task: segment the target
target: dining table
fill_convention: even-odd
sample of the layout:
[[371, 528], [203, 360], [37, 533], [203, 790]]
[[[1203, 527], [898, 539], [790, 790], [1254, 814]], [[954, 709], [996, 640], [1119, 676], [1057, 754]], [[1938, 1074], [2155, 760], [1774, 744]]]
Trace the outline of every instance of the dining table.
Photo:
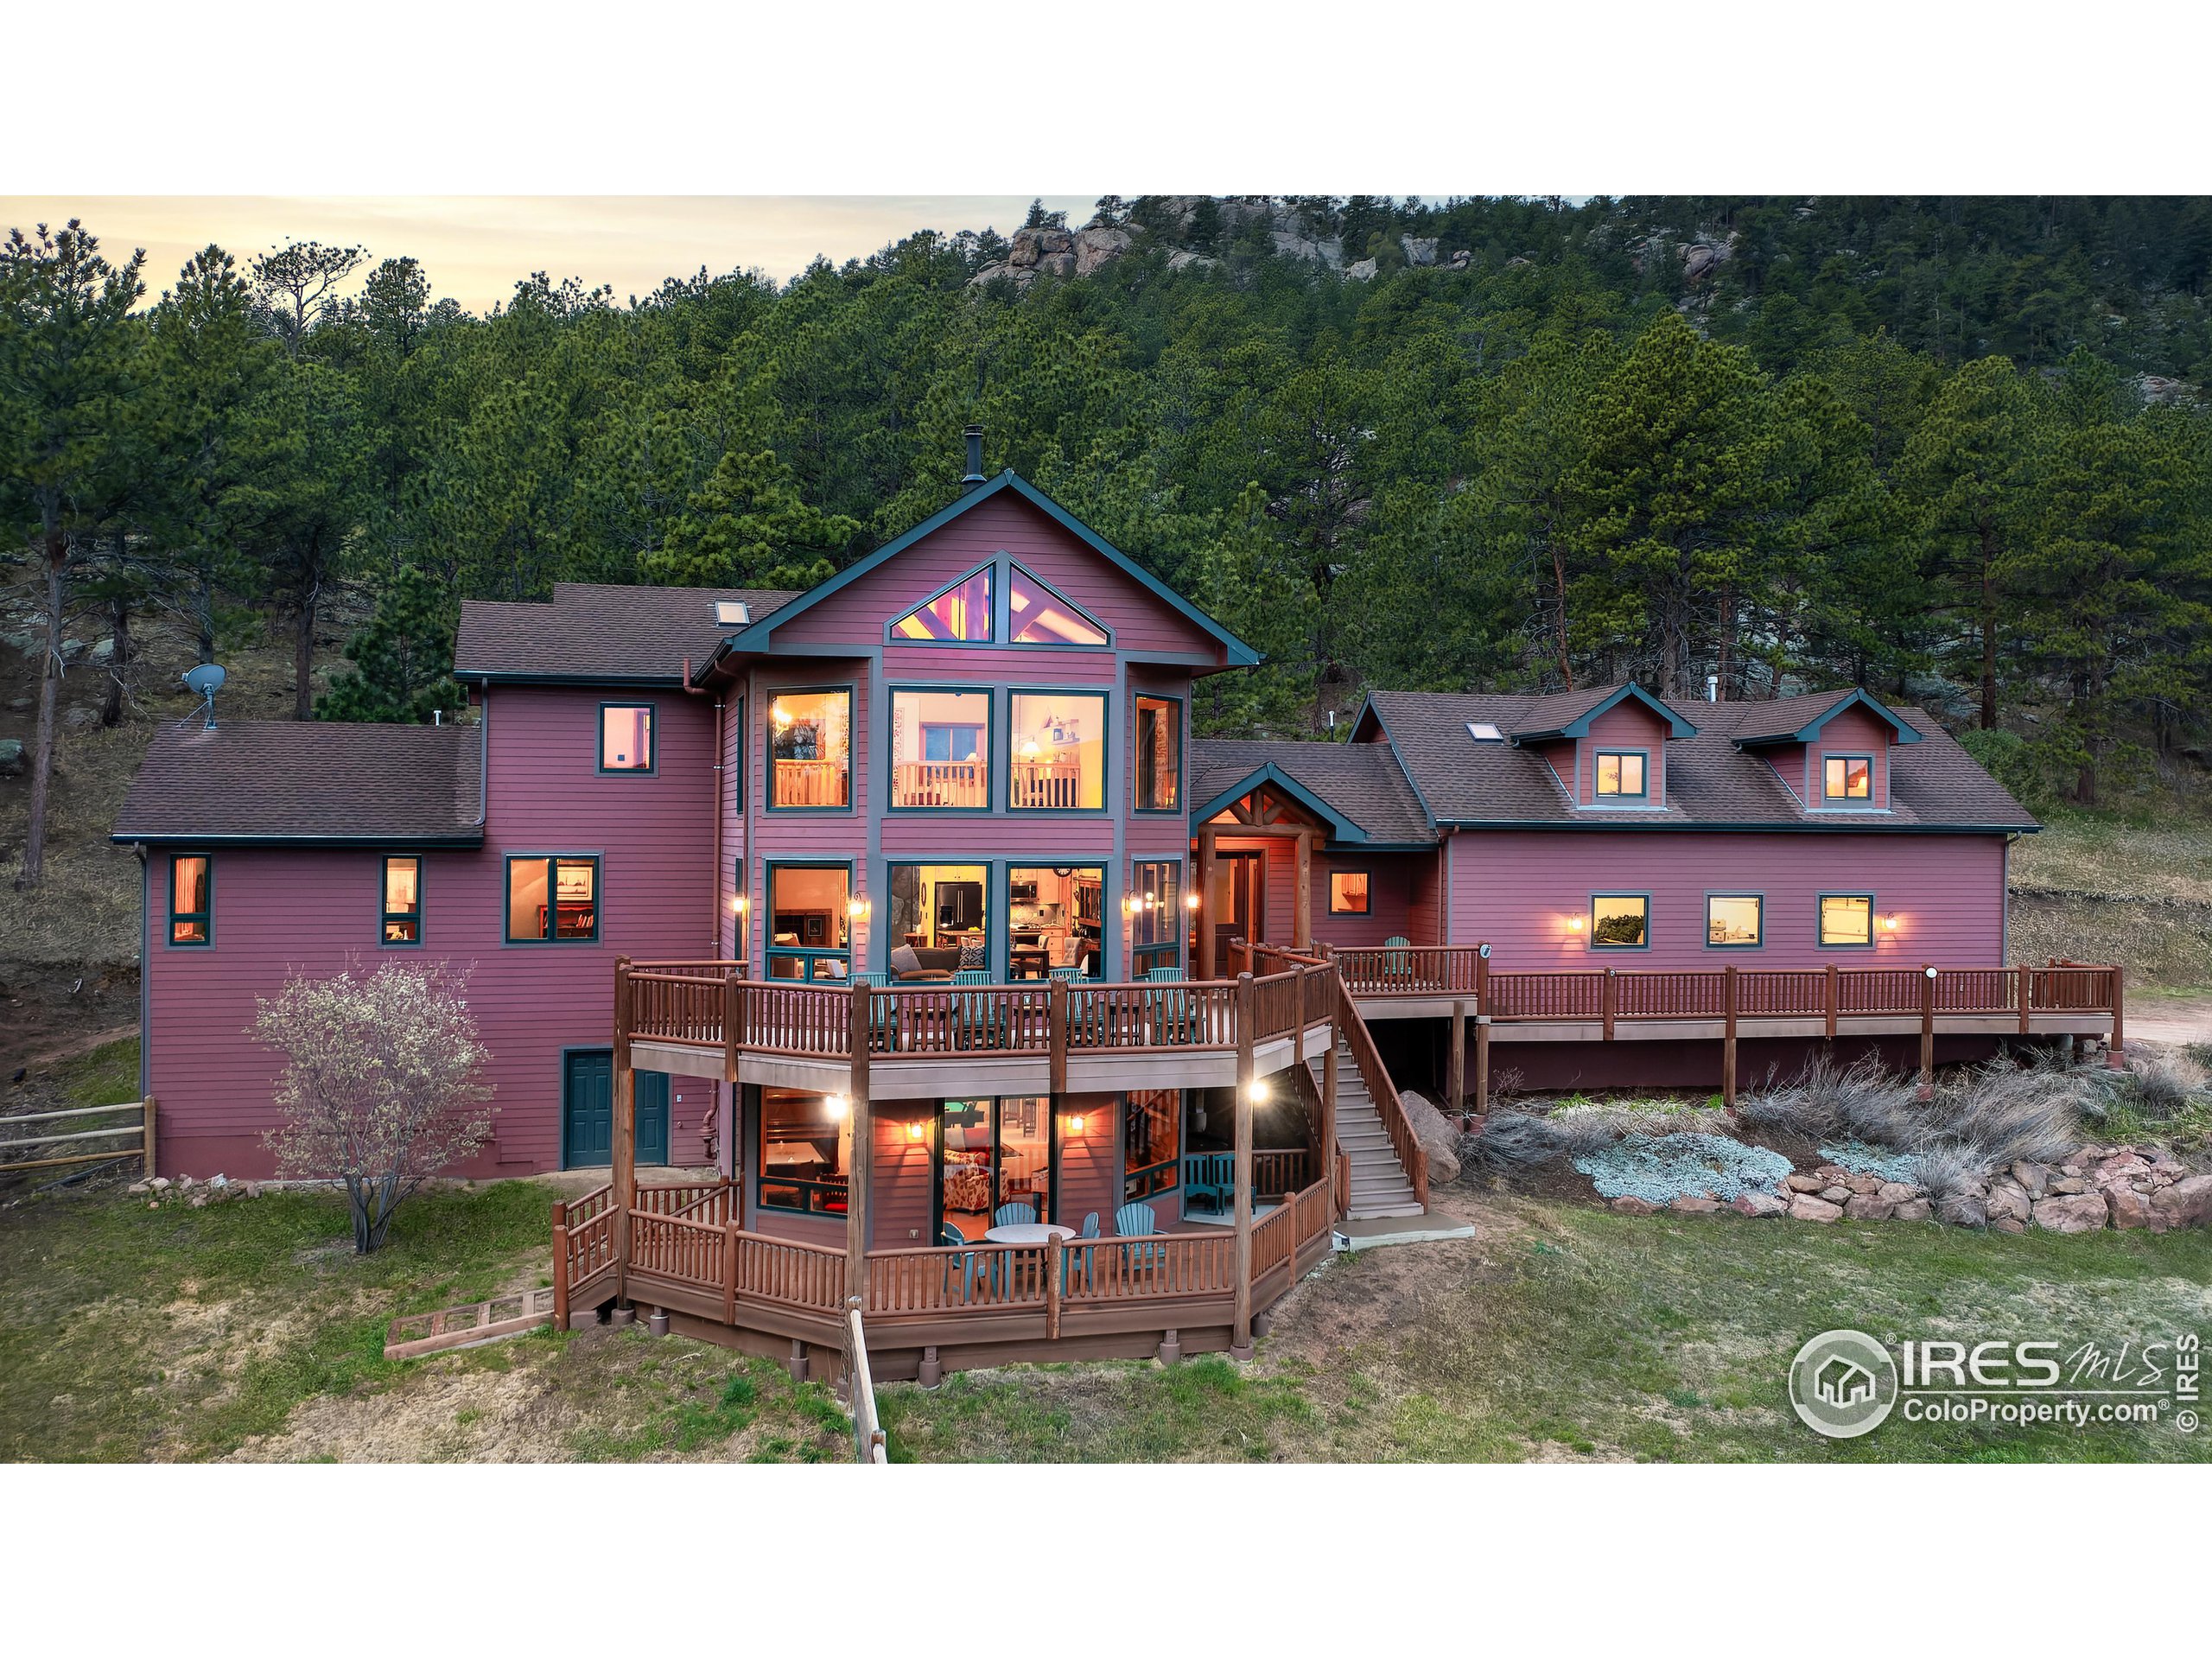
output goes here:
[[1076, 1229], [1063, 1224], [1034, 1223], [994, 1225], [986, 1230], [983, 1236], [986, 1242], [1012, 1245], [1045, 1245], [1056, 1236], [1063, 1241], [1077, 1237]]

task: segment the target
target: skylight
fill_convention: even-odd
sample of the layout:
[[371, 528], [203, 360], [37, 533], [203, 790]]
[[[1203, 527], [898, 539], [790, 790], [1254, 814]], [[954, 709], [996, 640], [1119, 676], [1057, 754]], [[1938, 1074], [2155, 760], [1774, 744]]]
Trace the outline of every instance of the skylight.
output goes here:
[[717, 626], [727, 628], [747, 626], [750, 623], [749, 607], [746, 601], [716, 600], [715, 606]]
[[1470, 721], [1465, 724], [1471, 738], [1478, 742], [1500, 742], [1503, 741], [1503, 735], [1500, 728], [1495, 723], [1485, 721]]

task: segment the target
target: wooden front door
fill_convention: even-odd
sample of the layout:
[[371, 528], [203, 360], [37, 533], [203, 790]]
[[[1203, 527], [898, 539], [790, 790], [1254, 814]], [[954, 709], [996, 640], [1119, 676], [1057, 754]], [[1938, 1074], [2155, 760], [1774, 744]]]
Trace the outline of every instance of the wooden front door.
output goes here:
[[1229, 958], [1227, 944], [1234, 937], [1256, 943], [1266, 939], [1265, 855], [1258, 851], [1226, 851], [1217, 854], [1213, 891], [1207, 895], [1207, 910], [1214, 919], [1216, 971], [1225, 971]]
[[[612, 1052], [605, 1050], [573, 1052], [564, 1058], [562, 1166], [565, 1168], [607, 1167], [611, 1164], [613, 1074]], [[642, 1165], [668, 1162], [670, 1080], [666, 1073], [640, 1071], [634, 1073], [636, 1142], [635, 1162]]]

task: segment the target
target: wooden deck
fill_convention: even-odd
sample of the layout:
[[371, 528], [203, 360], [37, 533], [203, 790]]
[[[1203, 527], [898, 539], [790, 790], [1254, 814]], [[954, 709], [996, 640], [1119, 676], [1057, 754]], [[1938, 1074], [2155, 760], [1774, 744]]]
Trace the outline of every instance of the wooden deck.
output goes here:
[[[862, 1301], [870, 1361], [877, 1377], [933, 1382], [944, 1371], [1025, 1360], [1162, 1357], [1230, 1349], [1239, 1314], [1236, 1236], [1207, 1229], [1133, 1239], [868, 1251]], [[614, 1298], [669, 1313], [671, 1328], [713, 1342], [787, 1360], [797, 1374], [823, 1381], [833, 1376], [847, 1338], [849, 1262], [847, 1251], [748, 1232], [739, 1224], [732, 1182], [638, 1185], [626, 1266], [616, 1258], [611, 1187], [555, 1207], [555, 1304], [560, 1324]], [[1328, 1251], [1335, 1212], [1332, 1180], [1323, 1179], [1288, 1195], [1251, 1225], [1248, 1308], [1259, 1316]]]

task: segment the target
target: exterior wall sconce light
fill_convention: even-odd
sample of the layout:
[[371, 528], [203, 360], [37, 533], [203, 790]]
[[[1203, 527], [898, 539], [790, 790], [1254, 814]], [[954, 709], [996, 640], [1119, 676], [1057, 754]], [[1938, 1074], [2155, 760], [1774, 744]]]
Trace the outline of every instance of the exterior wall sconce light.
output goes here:
[[1194, 912], [1199, 910], [1201, 904], [1201, 898], [1198, 893], [1195, 890], [1186, 893], [1184, 901], [1186, 908]]
[[1579, 914], [1567, 918], [1567, 930], [1570, 935], [1579, 935], [1583, 931], [1584, 920]]
[[1893, 933], [1897, 931], [1899, 924], [1899, 916], [1894, 912], [1884, 913], [1881, 918], [1881, 925], [1884, 932]]
[[1255, 1077], [1249, 1085], [1247, 1092], [1249, 1103], [1255, 1107], [1265, 1105], [1269, 1100], [1271, 1092], [1270, 1086], [1267, 1079], [1262, 1077]]
[[849, 918], [856, 921], [865, 919], [870, 910], [870, 902], [863, 897], [855, 897], [849, 900], [847, 907]]
[[925, 1138], [925, 1132], [924, 1122], [918, 1119], [908, 1120], [906, 1126], [906, 1135], [909, 1142], [920, 1143]]
[[1068, 1122], [1069, 1131], [1072, 1135], [1079, 1137], [1084, 1134], [1085, 1118], [1084, 1114], [1078, 1112], [1070, 1116]]
[[850, 1109], [849, 1097], [842, 1094], [832, 1094], [827, 1097], [825, 1104], [830, 1116], [834, 1119], [843, 1119]]
[[747, 897], [742, 893], [733, 895], [730, 902], [733, 913], [743, 917], [749, 908]]

